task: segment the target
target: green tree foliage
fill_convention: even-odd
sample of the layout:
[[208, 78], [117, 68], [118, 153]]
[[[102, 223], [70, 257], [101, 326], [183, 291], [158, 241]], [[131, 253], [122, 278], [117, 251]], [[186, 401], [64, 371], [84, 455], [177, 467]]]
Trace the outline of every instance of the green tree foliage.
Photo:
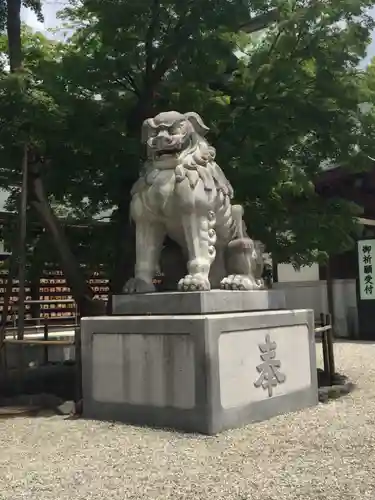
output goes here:
[[[12, 247], [16, 252], [19, 263], [19, 275], [20, 289], [23, 290], [24, 272], [28, 249], [31, 254], [34, 274], [38, 272], [38, 262], [43, 234], [35, 235], [32, 230], [27, 235], [25, 205], [18, 203], [20, 187], [19, 178], [22, 174], [23, 193], [31, 215], [36, 215], [44, 228], [48, 233], [57, 257], [82, 315], [90, 315], [103, 313], [104, 309], [103, 303], [93, 300], [93, 292], [87, 284], [76, 257], [72, 252], [63, 229], [52, 209], [44, 188], [43, 177], [51, 171], [50, 164], [45, 145], [52, 141], [57, 131], [64, 127], [64, 108], [52, 98], [44, 84], [48, 78], [48, 69], [59, 55], [55, 47], [40, 35], [34, 36], [26, 29], [22, 35], [20, 25], [18, 31], [14, 30], [11, 38], [7, 30], [7, 41], [10, 72], [4, 71], [0, 83], [0, 107], [3, 111], [3, 132], [0, 142], [0, 159], [2, 155], [3, 179], [3, 187], [10, 189], [12, 193], [10, 202], [20, 211], [20, 226], [17, 245], [14, 233], [12, 239]], [[6, 306], [3, 312], [2, 326], [5, 325]], [[7, 16], [8, 26], [10, 13], [8, 9]], [[18, 326], [22, 332], [22, 322]], [[16, 258], [13, 251], [13, 263]]]
[[34, 11], [39, 21], [43, 22], [42, 5], [41, 0], [0, 0], [0, 32], [6, 30], [7, 26], [8, 16], [8, 12], [19, 13], [16, 17], [16, 21], [18, 22], [17, 18], [20, 16], [21, 7], [29, 8]]
[[43, 22], [41, 0], [0, 0], [0, 32], [6, 30], [7, 34], [9, 59], [10, 67], [11, 71], [15, 71], [19, 70], [22, 64], [22, 50], [20, 36], [19, 37], [21, 26], [21, 7], [31, 8], [36, 14], [39, 20]]
[[[177, 0], [84, 0], [65, 9], [64, 20], [76, 30], [67, 44], [57, 44], [28, 33], [29, 49], [24, 44], [25, 70], [29, 71], [29, 88], [33, 89], [31, 102], [13, 103], [11, 84], [3, 82], [0, 118], [6, 116], [7, 126], [0, 131], [0, 143], [10, 159], [10, 135], [27, 121], [31, 136], [46, 159], [45, 186], [55, 202], [72, 206], [72, 213], [90, 218], [114, 206], [110, 238], [102, 242], [110, 261], [117, 263], [125, 254], [130, 186], [137, 176], [142, 156], [139, 134], [143, 119], [161, 110], [197, 111], [211, 128], [209, 139], [218, 150], [217, 159], [234, 185], [237, 199], [245, 205], [247, 221], [251, 234], [262, 240], [278, 260], [306, 263], [348, 248], [352, 243], [350, 236], [355, 229], [356, 208], [343, 200], [321, 200], [314, 191], [314, 180], [326, 163], [345, 165], [349, 168], [367, 168], [367, 156], [374, 156], [374, 121], [371, 113], [359, 113], [358, 106], [366, 96], [358, 64], [365, 53], [373, 23], [367, 12], [374, 0], [358, 0], [325, 2], [316, 0], [262, 1], [198, 0], [182, 2]], [[17, 176], [12, 161], [0, 161], [1, 175], [12, 186]], [[258, 21], [266, 18], [273, 22], [257, 36], [248, 33]], [[12, 109], [17, 104], [28, 118], [16, 123]], [[34, 100], [35, 92], [42, 98]]]
[[[108, 162], [91, 161], [91, 176], [103, 181], [98, 186], [98, 195], [106, 193], [109, 204], [120, 205], [137, 173], [140, 154], [138, 136], [141, 121], [150, 114], [170, 107], [185, 111], [193, 109], [201, 114], [212, 129], [210, 138], [218, 150], [218, 160], [234, 184], [238, 200], [246, 204], [249, 227], [254, 235], [266, 242], [268, 248], [281, 260], [293, 259], [300, 264], [346, 248], [353, 242], [349, 236], [355, 228], [354, 207], [342, 200], [323, 201], [314, 193], [313, 182], [324, 164], [331, 163], [365, 168], [368, 164], [366, 157], [373, 148], [373, 120], [357, 111], [363, 95], [357, 66], [365, 52], [373, 22], [366, 12], [373, 2], [363, 1], [339, 2], [295, 1], [270, 3], [251, 2], [251, 10], [246, 2], [213, 1], [208, 0], [182, 3], [175, 1], [109, 1], [89, 0], [66, 11], [64, 15], [78, 27], [63, 63], [71, 77], [70, 88], [83, 104], [92, 105], [94, 95], [102, 98], [95, 103], [102, 129], [101, 151], [94, 152], [99, 158], [108, 157]], [[277, 9], [277, 20], [257, 39], [239, 31], [239, 26], [272, 9]], [[93, 151], [88, 144], [84, 149]]]

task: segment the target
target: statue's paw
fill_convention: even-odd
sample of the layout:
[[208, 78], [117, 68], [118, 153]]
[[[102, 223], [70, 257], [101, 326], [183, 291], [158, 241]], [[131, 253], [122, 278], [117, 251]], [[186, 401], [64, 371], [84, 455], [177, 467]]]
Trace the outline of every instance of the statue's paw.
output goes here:
[[240, 274], [234, 275], [234, 274], [228, 276], [221, 281], [220, 285], [221, 289], [232, 290], [250, 290], [259, 289], [260, 287], [256, 281], [252, 276], [244, 275], [238, 275]]
[[193, 275], [187, 275], [179, 281], [178, 286], [179, 291], [208, 291], [211, 287], [208, 278], [203, 275], [199, 274]]
[[265, 282], [263, 278], [256, 280], [256, 284], [258, 289], [265, 289], [266, 287]]
[[123, 293], [127, 294], [142, 293], [146, 293], [155, 292], [155, 287], [152, 283], [148, 283], [145, 281], [141, 279], [137, 278], [132, 278], [128, 280], [123, 289]]

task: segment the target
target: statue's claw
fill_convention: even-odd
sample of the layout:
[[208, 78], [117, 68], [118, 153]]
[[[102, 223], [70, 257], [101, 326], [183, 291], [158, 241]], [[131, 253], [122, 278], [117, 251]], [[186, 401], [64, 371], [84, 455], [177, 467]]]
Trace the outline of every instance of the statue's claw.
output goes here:
[[132, 278], [128, 280], [123, 289], [123, 293], [125, 294], [144, 293], [148, 293], [155, 292], [156, 290], [154, 285], [143, 280], [138, 278]]
[[207, 277], [201, 274], [195, 274], [193, 275], [187, 275], [179, 281], [178, 286], [179, 291], [207, 291], [211, 289], [210, 283]]
[[220, 286], [222, 289], [233, 290], [254, 290], [262, 288], [261, 284], [251, 276], [245, 275], [236, 274], [232, 274], [225, 278], [221, 281]]

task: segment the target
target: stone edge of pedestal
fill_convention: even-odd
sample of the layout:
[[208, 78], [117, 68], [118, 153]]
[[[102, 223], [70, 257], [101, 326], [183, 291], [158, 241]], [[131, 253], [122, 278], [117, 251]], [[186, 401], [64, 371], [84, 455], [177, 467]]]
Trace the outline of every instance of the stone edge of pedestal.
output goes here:
[[147, 294], [125, 295], [115, 295], [112, 299], [112, 311], [113, 315], [151, 315], [200, 314], [209, 314], [256, 311], [267, 310], [282, 310], [286, 309], [285, 291], [279, 290], [233, 291], [219, 290], [204, 292], [164, 292]]
[[[119, 421], [137, 425], [149, 425], [155, 427], [169, 427], [186, 431], [214, 435], [227, 429], [247, 425], [254, 422], [264, 420], [282, 413], [299, 410], [318, 404], [318, 394], [313, 310], [286, 310], [284, 311], [263, 311], [238, 314], [228, 314], [227, 322], [218, 331], [207, 326], [207, 321], [201, 316], [192, 317], [187, 321], [196, 323], [191, 333], [195, 338], [197, 359], [202, 361], [198, 366], [195, 383], [196, 387], [197, 403], [193, 410], [184, 410], [168, 407], [158, 408], [148, 405], [142, 405], [103, 403], [93, 400], [91, 383], [92, 363], [91, 353], [92, 337], [95, 333], [115, 334], [123, 331], [124, 334], [177, 334], [182, 333], [181, 319], [177, 317], [165, 321], [165, 317], [159, 316], [142, 320], [137, 316], [126, 316], [87, 318], [82, 318], [83, 376], [84, 394], [90, 394], [84, 398], [84, 417], [93, 419]], [[249, 404], [243, 407], [226, 410], [222, 409], [219, 393], [218, 366], [219, 361], [214, 352], [217, 348], [217, 342], [222, 332], [230, 324], [232, 328], [254, 328], [260, 324], [265, 328], [306, 324], [308, 328], [311, 378], [311, 385], [304, 389], [283, 396]], [[209, 368], [205, 363], [212, 364]]]
[[[250, 329], [263, 328], [272, 328], [286, 326], [306, 325], [308, 330], [309, 358], [310, 365], [311, 385], [305, 388], [285, 395], [251, 403], [240, 408], [226, 409], [221, 408], [220, 389], [220, 380], [209, 380], [209, 386], [216, 387], [216, 395], [211, 398], [213, 402], [211, 413], [212, 419], [209, 426], [210, 434], [216, 434], [230, 428], [234, 428], [256, 422], [266, 420], [277, 415], [310, 407], [318, 404], [318, 387], [316, 363], [316, 353], [314, 327], [314, 310], [302, 309], [301, 310], [267, 311], [249, 312], [249, 316], [254, 317], [258, 316], [260, 320], [258, 325], [252, 325]], [[211, 374], [219, 372], [218, 341], [221, 334], [236, 330], [246, 330], [246, 315], [239, 314], [237, 324], [232, 320], [237, 316], [228, 314], [228, 322], [222, 324], [220, 329], [215, 328], [213, 319], [211, 323], [214, 339], [210, 339]], [[212, 363], [218, 365], [213, 368]]]

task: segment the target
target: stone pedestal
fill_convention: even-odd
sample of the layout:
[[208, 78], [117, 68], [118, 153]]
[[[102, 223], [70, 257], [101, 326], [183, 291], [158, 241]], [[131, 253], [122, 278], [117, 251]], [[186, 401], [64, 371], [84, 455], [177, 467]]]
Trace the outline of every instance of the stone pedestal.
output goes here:
[[175, 292], [153, 293], [113, 296], [113, 314], [118, 315], [151, 315], [202, 314], [242, 312], [248, 311], [285, 309], [285, 293], [281, 290], [234, 291], [216, 290], [212, 290], [208, 292]]
[[252, 292], [214, 291], [206, 292], [152, 294], [116, 297], [114, 302], [115, 316], [87, 318], [82, 319], [82, 336], [84, 415], [88, 418], [115, 420], [141, 425], [160, 426], [211, 434], [313, 405], [318, 403], [313, 310], [285, 310], [282, 294], [277, 291], [256, 291]]

